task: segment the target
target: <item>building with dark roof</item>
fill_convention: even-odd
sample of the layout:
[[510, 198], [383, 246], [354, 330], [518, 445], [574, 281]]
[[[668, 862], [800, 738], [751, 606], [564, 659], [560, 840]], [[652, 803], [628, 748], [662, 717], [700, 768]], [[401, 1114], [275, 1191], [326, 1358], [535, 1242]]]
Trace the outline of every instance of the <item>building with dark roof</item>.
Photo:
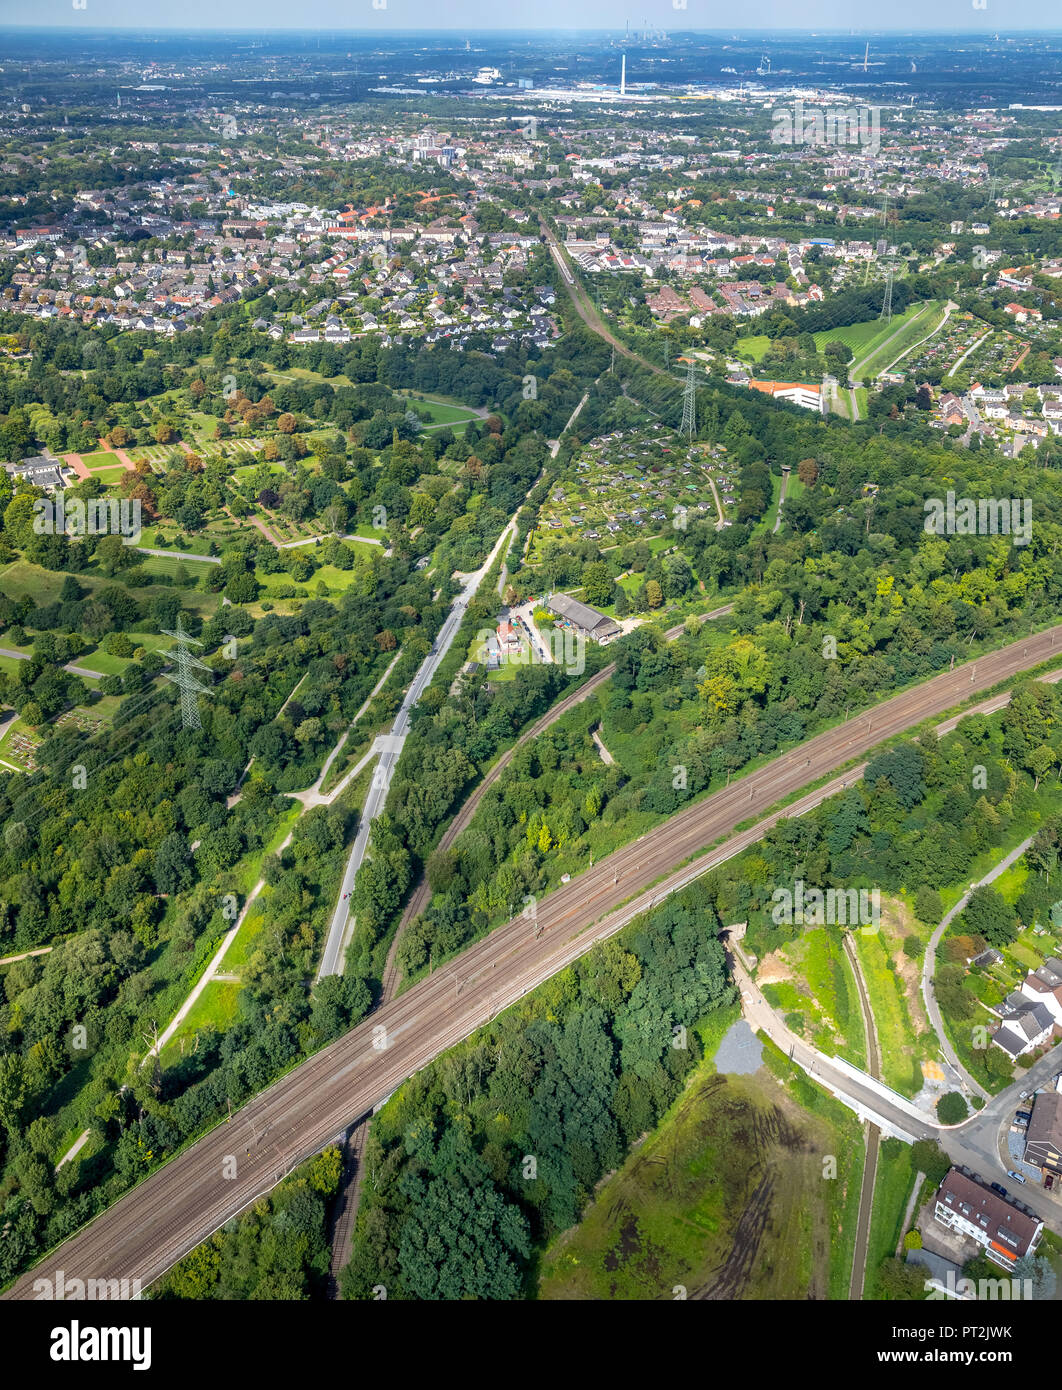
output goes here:
[[605, 643], [622, 632], [621, 626], [606, 615], [564, 594], [553, 596], [544, 606], [576, 631], [591, 640], [601, 643]]
[[1062, 1176], [1062, 1093], [1055, 1091], [1041, 1091], [1036, 1097], [1026, 1132], [1025, 1162], [1040, 1168], [1044, 1178], [1049, 1174]]
[[1043, 1222], [966, 1173], [952, 1167], [937, 1192], [933, 1215], [936, 1221], [962, 1235], [970, 1237], [983, 1248], [986, 1256], [996, 1264], [1011, 1269], [1017, 1260], [1035, 1250], [1043, 1230]]
[[1002, 1020], [1000, 1026], [992, 1036], [992, 1041], [1014, 1059], [1033, 1050], [1050, 1039], [1056, 1022], [1049, 1009], [1042, 1003], [1034, 1003], [1020, 991], [1012, 991], [996, 1010]]
[[39, 455], [25, 458], [18, 462], [8, 462], [2, 466], [13, 478], [21, 478], [33, 485], [48, 490], [63, 488], [62, 465], [57, 461]]

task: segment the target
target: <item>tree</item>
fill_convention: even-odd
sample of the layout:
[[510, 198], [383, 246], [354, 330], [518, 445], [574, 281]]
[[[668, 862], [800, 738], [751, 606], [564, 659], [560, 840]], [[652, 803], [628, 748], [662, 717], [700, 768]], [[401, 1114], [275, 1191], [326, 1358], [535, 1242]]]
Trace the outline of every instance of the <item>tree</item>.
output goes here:
[[125, 545], [122, 537], [118, 535], [105, 535], [97, 542], [95, 557], [103, 573], [108, 577], [112, 577], [121, 570], [136, 563], [139, 558], [130, 546]]
[[663, 593], [660, 584], [655, 580], [647, 580], [646, 587], [646, 601], [649, 608], [654, 610], [660, 608], [663, 603]]
[[26, 1093], [22, 1059], [19, 1054], [11, 1052], [0, 1054], [0, 1121], [11, 1136], [17, 1132]]
[[818, 465], [816, 460], [812, 458], [807, 458], [800, 461], [797, 471], [798, 479], [807, 487], [814, 487], [818, 477]]
[[520, 1296], [522, 1281], [521, 1261], [529, 1256], [530, 1246], [527, 1222], [517, 1207], [505, 1199], [489, 1179], [468, 1185], [439, 1177], [431, 1179], [414, 1201], [402, 1228], [398, 1255], [404, 1294], [418, 1299], [447, 1300], [475, 1299], [512, 1300]]
[[612, 597], [614, 587], [606, 564], [600, 560], [585, 565], [581, 575], [585, 600], [590, 605], [602, 606], [609, 603]]
[[153, 865], [153, 877], [160, 893], [170, 894], [180, 891], [191, 883], [193, 876], [190, 854], [186, 840], [181, 835], [172, 832], [163, 838], [155, 855]]
[[878, 1287], [882, 1298], [888, 1301], [911, 1301], [924, 1299], [926, 1294], [926, 1269], [919, 1265], [910, 1265], [898, 1257], [890, 1257], [883, 1261], [878, 1270]]
[[939, 891], [922, 884], [916, 891], [914, 903], [915, 916], [921, 921], [928, 924], [937, 924], [944, 913]]
[[1014, 910], [994, 889], [986, 884], [973, 889], [966, 907], [960, 915], [958, 926], [961, 931], [980, 936], [991, 946], [1002, 948], [1011, 943], [1018, 936], [1018, 926]]
[[954, 1125], [960, 1123], [968, 1117], [969, 1112], [966, 1100], [960, 1092], [948, 1092], [938, 1099], [936, 1108], [939, 1121], [943, 1125]]
[[1050, 1261], [1046, 1256], [1027, 1254], [1015, 1260], [1013, 1276], [1022, 1281], [1029, 1280], [1032, 1285], [1032, 1298], [1038, 1302], [1055, 1299], [1056, 1277]]
[[916, 1170], [924, 1173], [935, 1188], [942, 1182], [951, 1166], [951, 1160], [934, 1140], [918, 1140], [912, 1146], [912, 1160]]

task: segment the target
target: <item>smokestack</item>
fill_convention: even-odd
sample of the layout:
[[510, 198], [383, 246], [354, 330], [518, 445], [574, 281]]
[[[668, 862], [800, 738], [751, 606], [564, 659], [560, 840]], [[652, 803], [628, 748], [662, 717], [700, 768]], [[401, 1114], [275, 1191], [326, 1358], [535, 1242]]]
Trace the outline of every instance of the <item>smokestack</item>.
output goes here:
[[626, 57], [625, 52], [622, 57], [621, 66], [621, 73], [620, 96], [625, 95], [625, 79]]

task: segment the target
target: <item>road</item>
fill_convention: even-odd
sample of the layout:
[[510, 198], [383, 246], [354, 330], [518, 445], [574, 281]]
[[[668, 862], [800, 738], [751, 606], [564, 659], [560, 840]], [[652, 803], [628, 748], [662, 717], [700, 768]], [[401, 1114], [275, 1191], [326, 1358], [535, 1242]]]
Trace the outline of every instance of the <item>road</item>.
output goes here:
[[949, 369], [946, 375], [953, 375], [961, 366], [964, 362], [991, 334], [993, 330], [991, 328], [979, 338], [968, 348], [962, 354], [952, 365]]
[[467, 606], [504, 545], [508, 545], [515, 531], [515, 520], [511, 520], [504, 529], [481, 567], [464, 578], [463, 586], [437, 636], [431, 650], [422, 663], [406, 692], [389, 734], [378, 740], [380, 755], [361, 815], [353, 847], [349, 856], [316, 978], [343, 973], [346, 947], [353, 922], [349, 909], [349, 897], [367, 850], [373, 821], [385, 805], [394, 768], [401, 754], [408, 731], [411, 711], [434, 676], [462, 623]]
[[[186, 1253], [383, 1100], [409, 1076], [672, 892], [760, 839], [772, 823], [804, 813], [859, 774], [850, 770], [779, 808], [779, 801], [867, 753], [873, 746], [1062, 651], [1062, 626], [1018, 641], [884, 701], [866, 714], [830, 729], [683, 810], [540, 900], [535, 922], [519, 917], [497, 929], [372, 1014], [344, 1036], [298, 1066], [122, 1198], [18, 1281], [5, 1298], [33, 1298], [33, 1280], [62, 1268], [68, 1278], [139, 1278], [146, 1287]], [[885, 1102], [880, 1084], [856, 1074], [844, 1082], [874, 1122], [915, 1139], [936, 1132], [902, 1096]], [[985, 1145], [984, 1126], [1004, 1100], [998, 1098], [979, 1115], [980, 1131], [954, 1142], [961, 1152]], [[794, 1038], [816, 1076], [813, 1051]], [[844, 1076], [841, 1059], [829, 1059], [834, 1073]], [[720, 846], [687, 864], [704, 845]], [[236, 1177], [226, 1178], [232, 1157], [236, 1157]]]
[[[742, 992], [742, 1012], [752, 1028], [761, 1031], [808, 1074], [859, 1115], [888, 1133], [910, 1141], [936, 1138], [955, 1164], [963, 1164], [989, 1180], [1004, 1179], [1008, 1164], [1001, 1159], [998, 1142], [1018, 1104], [1020, 1093], [1048, 1083], [1062, 1064], [1062, 1043], [1038, 1061], [1017, 1081], [959, 1127], [943, 1127], [919, 1115], [910, 1101], [892, 1092], [837, 1058], [824, 1055], [792, 1033], [768, 1004], [740, 961], [734, 960], [734, 977]], [[1041, 1188], [1028, 1184], [1012, 1193], [1058, 1233], [1062, 1233], [1062, 1200]]]

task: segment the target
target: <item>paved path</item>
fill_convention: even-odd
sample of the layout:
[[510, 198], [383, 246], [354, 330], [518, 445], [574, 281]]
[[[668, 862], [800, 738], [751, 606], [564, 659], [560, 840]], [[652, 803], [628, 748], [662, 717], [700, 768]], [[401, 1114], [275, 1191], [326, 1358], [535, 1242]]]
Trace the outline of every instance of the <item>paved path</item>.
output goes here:
[[[194, 986], [168, 1026], [158, 1038], [156, 1044], [149, 1049], [140, 1065], [146, 1065], [149, 1059], [158, 1056], [177, 1031], [208, 984], [217, 977], [221, 963], [236, 937], [251, 907], [265, 886], [265, 878], [260, 878], [253, 888], [231, 929], [226, 934], [203, 974]], [[293, 832], [289, 832], [275, 852], [279, 855], [291, 840]]]
[[91, 472], [83, 460], [79, 453], [71, 452], [61, 456], [65, 466], [73, 469], [79, 480], [84, 480], [91, 477]]
[[407, 691], [387, 737], [380, 741], [381, 752], [348, 860], [316, 978], [331, 974], [343, 974], [345, 962], [345, 952], [354, 920], [349, 911], [349, 896], [353, 892], [356, 876], [367, 851], [373, 822], [385, 805], [394, 768], [398, 762], [408, 731], [411, 712], [445, 656], [462, 623], [466, 609], [503, 546], [508, 544], [515, 531], [515, 518], [506, 525], [481, 567], [466, 577], [461, 592], [456, 598], [431, 650], [422, 663]]
[[904, 333], [921, 315], [924, 309], [902, 323], [880, 344], [872, 348], [857, 363], [853, 360], [849, 373], [850, 380], [862, 379], [862, 371], [865, 366], [887, 348], [893, 341]]
[[594, 729], [591, 736], [594, 743], [597, 748], [603, 763], [607, 765], [612, 765], [615, 761], [613, 757], [603, 742], [598, 729]]
[[966, 359], [989, 337], [994, 330], [990, 329], [979, 338], [954, 362], [945, 375], [953, 375], [961, 366]]
[[913, 1186], [908, 1201], [895, 1252], [897, 1257], [903, 1257], [903, 1243], [906, 1232], [911, 1228], [914, 1211], [922, 1185], [927, 1175], [920, 1171], [915, 1174]]
[[333, 533], [330, 533], [287, 542], [275, 542], [278, 549], [293, 548], [314, 544], [329, 539], [339, 539], [345, 541], [352, 541], [380, 546], [385, 546], [386, 542], [379, 538], [372, 538], [354, 533], [350, 533], [337, 536]]
[[12, 964], [25, 959], [49, 953], [53, 950], [53, 946], [47, 946], [4, 957], [0, 957], [0, 966]]
[[922, 969], [921, 990], [928, 1017], [937, 1037], [943, 1056], [958, 1078], [963, 1090], [974, 1092], [987, 1101], [992, 1095], [972, 1077], [960, 1060], [946, 1033], [933, 986], [937, 948], [947, 928], [955, 917], [966, 907], [975, 888], [992, 883], [1008, 869], [1024, 852], [1035, 837], [1033, 834], [1024, 840], [976, 883], [972, 883], [963, 895], [947, 913], [934, 931], [926, 948]]
[[[75, 664], [71, 662], [63, 665], [62, 669], [74, 674], [95, 680], [101, 679], [103, 674]], [[4, 647], [0, 647], [0, 656], [21, 660], [31, 660], [33, 655]]]
[[73, 1160], [88, 1141], [91, 1132], [88, 1128], [83, 1131], [75, 1142], [61, 1158], [55, 1168], [56, 1172], [68, 1162]]
[[922, 339], [905, 349], [876, 375], [880, 376], [894, 368], [897, 363], [910, 353], [928, 341], [939, 332], [946, 324], [952, 311], [960, 307], [949, 299], [946, 303], [943, 316], [935, 328]]
[[708, 479], [717, 511], [718, 517], [715, 528], [718, 531], [723, 530], [725, 523], [725, 515], [721, 500], [713, 477], [708, 473]]
[[782, 523], [782, 511], [787, 492], [790, 475], [790, 471], [787, 467], [783, 472], [779, 499], [774, 524], [772, 530], [776, 534]]
[[142, 547], [135, 547], [139, 553], [166, 558], [175, 558], [183, 560], [195, 561], [220, 565], [223, 560], [219, 557], [199, 554], [192, 552], [177, 551]]

